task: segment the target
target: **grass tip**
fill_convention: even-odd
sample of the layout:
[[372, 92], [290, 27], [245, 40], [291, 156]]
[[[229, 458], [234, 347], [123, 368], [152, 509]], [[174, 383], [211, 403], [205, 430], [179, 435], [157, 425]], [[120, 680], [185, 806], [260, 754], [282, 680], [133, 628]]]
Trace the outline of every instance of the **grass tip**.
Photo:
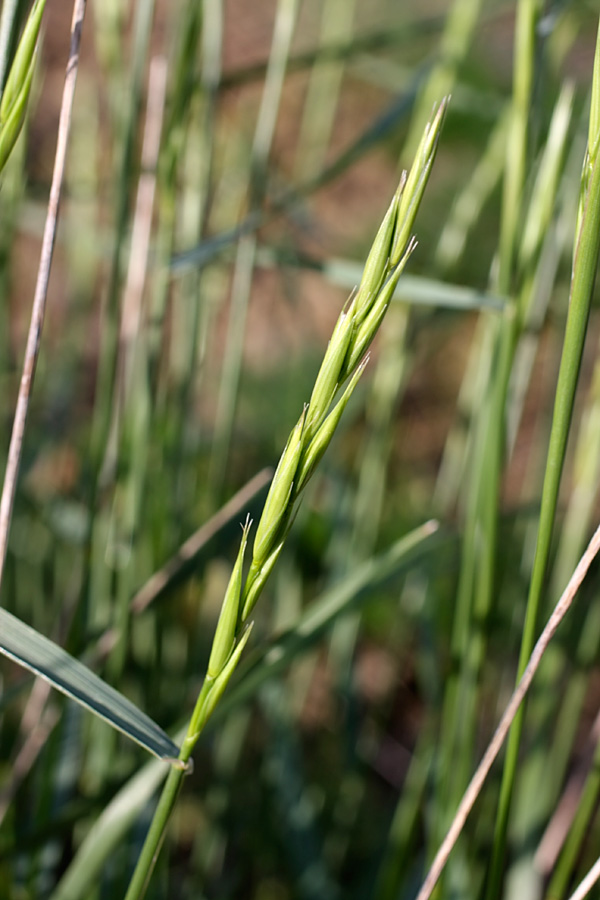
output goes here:
[[370, 349], [364, 356], [358, 366], [357, 371], [358, 375], [362, 375], [364, 371], [370, 360], [371, 354]]
[[403, 168], [400, 178], [398, 186], [396, 190], [396, 198], [400, 198], [405, 188], [408, 177], [408, 171]]

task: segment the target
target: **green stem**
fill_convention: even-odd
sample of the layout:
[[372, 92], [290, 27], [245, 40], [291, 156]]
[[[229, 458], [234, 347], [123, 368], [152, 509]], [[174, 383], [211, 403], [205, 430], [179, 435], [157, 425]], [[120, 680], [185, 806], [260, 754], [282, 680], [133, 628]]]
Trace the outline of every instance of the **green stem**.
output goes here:
[[513, 72], [514, 85], [509, 139], [507, 149], [506, 172], [503, 191], [501, 228], [499, 250], [499, 290], [509, 295], [513, 273], [515, 249], [520, 229], [519, 223], [522, 206], [522, 197], [526, 176], [535, 56], [536, 27], [540, 14], [540, 0], [520, 0], [517, 7]]
[[[538, 537], [521, 644], [517, 680], [521, 677], [532, 651], [536, 633], [538, 616], [549, 556], [560, 483], [570, 426], [598, 259], [600, 240], [600, 164], [595, 160], [589, 184], [586, 207], [575, 253], [570, 301], [556, 392], [555, 403], [542, 496]], [[523, 703], [516, 717], [510, 733], [501, 787], [489, 881], [486, 897], [491, 900], [498, 896], [502, 879], [509, 815], [516, 773], [525, 706]]]
[[138, 860], [126, 895], [125, 900], [140, 900], [144, 897], [165, 836], [167, 824], [177, 799], [186, 770], [172, 766], [163, 789], [160, 799]]
[[126, 895], [125, 900], [140, 900], [144, 897], [165, 837], [167, 827], [179, 793], [184, 776], [193, 769], [188, 764], [191, 754], [208, 719], [205, 702], [214, 684], [214, 680], [205, 677], [178, 759], [183, 765], [172, 765], [147, 834]]

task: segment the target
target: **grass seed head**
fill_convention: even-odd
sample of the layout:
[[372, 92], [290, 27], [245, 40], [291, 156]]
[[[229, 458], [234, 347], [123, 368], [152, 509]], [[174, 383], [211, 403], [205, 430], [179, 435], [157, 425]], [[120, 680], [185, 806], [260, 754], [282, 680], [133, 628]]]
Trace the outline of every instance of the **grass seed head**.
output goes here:
[[307, 410], [305, 408], [296, 426], [291, 434], [281, 457], [270, 488], [256, 533], [253, 549], [253, 562], [260, 567], [269, 555], [275, 542], [280, 527], [288, 511], [289, 499], [291, 495], [293, 483], [303, 446], [303, 435]]
[[235, 644], [235, 638], [239, 615], [240, 601], [242, 585], [242, 573], [244, 556], [251, 522], [249, 517], [243, 527], [242, 540], [236, 561], [227, 587], [213, 641], [207, 672], [207, 678], [215, 679], [219, 676], [231, 654]]
[[340, 375], [342, 368], [354, 331], [354, 313], [356, 300], [351, 305], [349, 310], [345, 310], [340, 314], [329, 343], [313, 389], [308, 407], [304, 445], [310, 441], [327, 414], [341, 380]]
[[327, 448], [338, 425], [345, 408], [368, 362], [368, 357], [365, 357], [357, 369], [339, 401], [329, 414], [304, 452], [298, 467], [296, 482], [296, 494], [300, 493], [306, 485]]
[[253, 623], [249, 623], [242, 633], [226, 664], [211, 685], [202, 704], [195, 713], [188, 731], [188, 736], [191, 741], [195, 742], [220, 700], [237, 666], [242, 653], [249, 639]]
[[441, 131], [447, 109], [449, 98], [444, 98], [441, 103], [431, 122], [426, 126], [412, 166], [401, 194], [396, 230], [391, 257], [391, 265], [396, 266], [404, 254], [411, 236], [415, 220], [434, 161]]
[[274, 549], [271, 554], [261, 566], [255, 565], [254, 559], [250, 569], [246, 581], [244, 589], [244, 602], [242, 614], [242, 622], [245, 622], [253, 610], [266, 582], [272, 571], [282, 550], [284, 542], [284, 537]]
[[[296, 501], [330, 442], [345, 407], [365, 365], [361, 363], [381, 324], [390, 303], [400, 275], [417, 242], [410, 234], [431, 170], [448, 101], [444, 99], [426, 129], [409, 176], [403, 175], [370, 251], [358, 292], [348, 302], [338, 319], [316, 380], [308, 406], [288, 441], [269, 492], [255, 538], [252, 561], [244, 587], [242, 621], [250, 614], [279, 555], [296, 509]], [[340, 386], [354, 374], [354, 378], [337, 405], [330, 413], [331, 405]]]
[[389, 269], [389, 261], [396, 227], [399, 204], [400, 192], [398, 189], [392, 200], [368, 255], [359, 287], [355, 307], [355, 324], [360, 324], [368, 313], [371, 304], [384, 281]]

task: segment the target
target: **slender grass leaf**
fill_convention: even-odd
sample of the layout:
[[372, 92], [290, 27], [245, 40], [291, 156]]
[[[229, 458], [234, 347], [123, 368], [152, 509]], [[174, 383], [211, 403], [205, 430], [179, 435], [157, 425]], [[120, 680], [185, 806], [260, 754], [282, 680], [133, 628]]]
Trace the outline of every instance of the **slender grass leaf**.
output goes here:
[[163, 730], [130, 701], [57, 645], [5, 610], [0, 609], [0, 652], [47, 681], [54, 687], [85, 707], [162, 760], [169, 761], [176, 759], [180, 750]]

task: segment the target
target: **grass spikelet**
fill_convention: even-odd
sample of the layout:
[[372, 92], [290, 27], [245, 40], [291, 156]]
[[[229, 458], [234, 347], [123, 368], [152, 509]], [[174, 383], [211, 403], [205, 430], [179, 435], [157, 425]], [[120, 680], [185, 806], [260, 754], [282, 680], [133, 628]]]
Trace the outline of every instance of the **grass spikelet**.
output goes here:
[[398, 214], [398, 224], [396, 229], [390, 261], [392, 267], [397, 266], [404, 254], [411, 236], [415, 220], [429, 177], [434, 160], [449, 101], [449, 97], [442, 100], [431, 122], [427, 125], [416, 153], [415, 160], [401, 192]]
[[324, 419], [333, 400], [340, 382], [343, 363], [353, 336], [354, 326], [353, 312], [355, 308], [355, 303], [351, 303], [349, 311], [342, 311], [336, 325], [328, 346], [314, 386], [308, 407], [306, 430], [304, 444], [311, 440], [319, 426]]
[[366, 367], [368, 360], [368, 355], [362, 361], [349, 382], [342, 396], [333, 409], [329, 414], [304, 452], [298, 468], [296, 483], [296, 489], [299, 494], [306, 485], [330, 443], [344, 411], [356, 386]]
[[389, 261], [396, 229], [400, 196], [406, 180], [406, 173], [404, 172], [399, 186], [388, 209], [366, 261], [355, 304], [354, 320], [357, 325], [361, 323], [368, 311], [371, 299], [375, 297], [380, 288], [389, 269]]
[[253, 560], [245, 585], [244, 594], [244, 602], [242, 614], [242, 621], [245, 622], [253, 610], [264, 587], [282, 551], [286, 534], [284, 534], [279, 542], [272, 551], [269, 557], [260, 565]]
[[219, 676], [232, 653], [235, 643], [235, 637], [239, 614], [240, 599], [242, 586], [242, 571], [244, 556], [247, 544], [248, 534], [252, 521], [248, 518], [243, 528], [243, 533], [239, 551], [228, 585], [223, 602], [214, 638], [207, 670], [207, 679], [215, 679]]
[[410, 256], [416, 247], [416, 240], [412, 239], [409, 243], [403, 257], [389, 275], [387, 280], [379, 292], [367, 315], [354, 336], [348, 351], [348, 355], [342, 372], [343, 380], [353, 372], [369, 348], [377, 333], [390, 304], [400, 276]]
[[253, 626], [250, 622], [242, 632], [229, 659], [217, 676], [210, 684], [208, 688], [202, 693], [191, 721], [181, 758], [185, 763], [196, 742], [197, 738], [203, 729], [223, 694], [239, 662], [241, 655], [249, 639]]
[[302, 450], [306, 415], [306, 408], [289, 438], [280, 460], [271, 485], [257, 530], [253, 550], [253, 562], [260, 569], [270, 553], [286, 513], [296, 471]]

